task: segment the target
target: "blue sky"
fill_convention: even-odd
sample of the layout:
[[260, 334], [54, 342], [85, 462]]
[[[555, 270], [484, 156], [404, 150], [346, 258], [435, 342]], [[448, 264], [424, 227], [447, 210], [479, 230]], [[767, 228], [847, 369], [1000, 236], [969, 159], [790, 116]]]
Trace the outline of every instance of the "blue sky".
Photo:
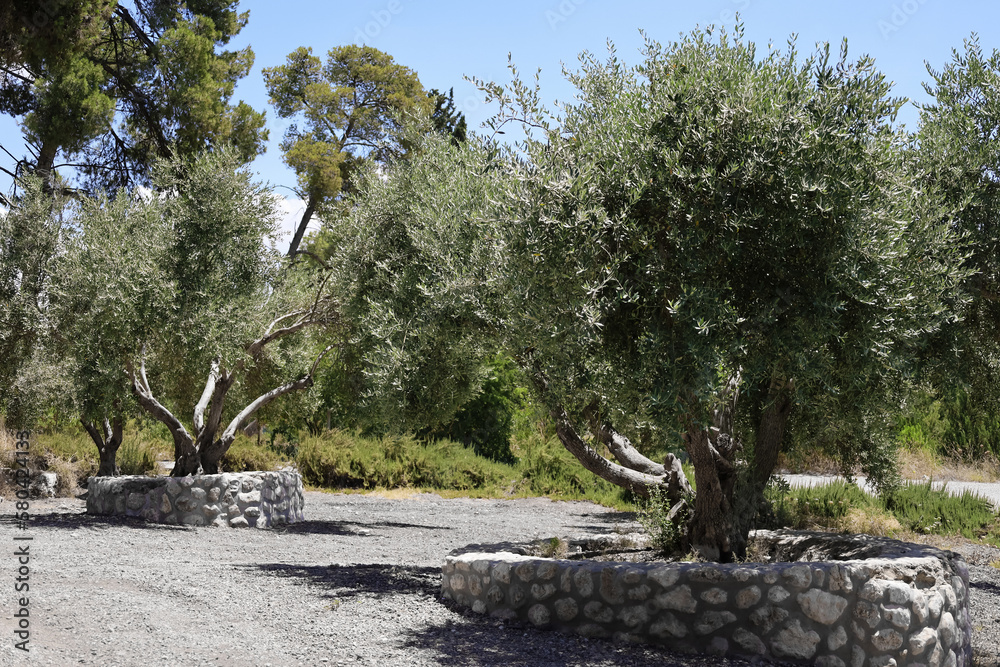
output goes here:
[[[506, 82], [508, 52], [524, 76], [541, 67], [542, 92], [547, 101], [571, 99], [574, 90], [561, 78], [562, 63], [575, 70], [577, 54], [586, 49], [602, 57], [608, 38], [615, 43], [620, 58], [631, 65], [640, 62], [641, 30], [659, 42], [668, 42], [700, 25], [733, 25], [737, 11], [745, 24], [746, 36], [766, 51], [768, 41], [782, 48], [794, 32], [801, 55], [811, 54], [817, 41], [830, 41], [836, 48], [845, 36], [853, 59], [867, 52], [895, 85], [895, 94], [926, 102], [921, 83], [928, 80], [924, 61], [939, 69], [951, 56], [975, 30], [985, 51], [1000, 48], [1000, 5], [991, 1], [949, 2], [942, 0], [860, 0], [816, 2], [784, 0], [709, 0], [704, 2], [636, 0], [561, 0], [486, 2], [428, 2], [424, 0], [355, 0], [351, 2], [327, 2], [319, 0], [242, 0], [240, 7], [251, 11], [249, 24], [232, 44], [238, 47], [251, 44], [257, 57], [252, 73], [237, 88], [236, 97], [268, 112], [269, 148], [253, 165], [263, 179], [277, 186], [294, 186], [294, 174], [283, 165], [278, 145], [287, 125], [269, 109], [260, 68], [281, 64], [287, 54], [299, 46], [309, 46], [322, 57], [331, 46], [362, 42], [382, 50], [417, 72], [425, 88], [454, 89], [456, 101], [474, 131], [491, 113], [465, 75]], [[17, 127], [8, 119], [0, 119], [0, 141], [4, 146], [21, 148]], [[911, 106], [899, 118], [914, 130], [919, 116]], [[291, 219], [296, 203], [289, 202]], [[291, 197], [288, 189], [278, 191]]]

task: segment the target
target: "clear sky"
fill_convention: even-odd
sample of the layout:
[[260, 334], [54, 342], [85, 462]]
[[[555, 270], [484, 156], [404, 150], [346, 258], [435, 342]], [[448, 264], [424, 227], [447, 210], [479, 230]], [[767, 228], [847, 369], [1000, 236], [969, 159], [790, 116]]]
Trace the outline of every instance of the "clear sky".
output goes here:
[[[278, 145], [287, 125], [269, 109], [260, 68], [279, 64], [297, 46], [310, 46], [321, 58], [331, 46], [361, 42], [385, 51], [418, 73], [424, 88], [454, 89], [457, 104], [474, 131], [491, 113], [465, 75], [506, 82], [508, 52], [524, 76], [541, 67], [542, 92], [547, 100], [570, 99], [574, 92], [561, 76], [562, 63], [575, 70], [577, 54], [586, 49], [602, 57], [608, 38], [616, 44], [619, 58], [631, 65], [640, 62], [641, 30], [657, 41], [668, 42], [700, 25], [733, 25], [737, 11], [745, 25], [746, 36], [766, 51], [768, 41], [782, 48], [794, 32], [801, 55], [813, 52], [816, 42], [829, 41], [835, 50], [846, 36], [852, 59], [866, 53], [874, 57], [879, 68], [895, 83], [894, 94], [926, 102], [921, 83], [928, 80], [924, 62], [939, 69], [975, 30], [985, 51], [1000, 48], [1000, 4], [983, 0], [964, 2], [937, 0], [860, 0], [813, 2], [806, 0], [664, 0], [561, 0], [486, 2], [407, 0], [353, 0], [349, 3], [318, 0], [241, 0], [240, 7], [250, 11], [249, 23], [232, 45], [252, 45], [257, 58], [252, 72], [237, 88], [236, 97], [268, 112], [269, 148], [253, 165], [263, 179], [277, 186], [294, 186], [294, 174], [283, 165]], [[17, 128], [8, 119], [0, 119], [0, 142], [9, 147], [20, 147]], [[918, 116], [911, 106], [902, 112], [900, 120], [915, 130]]]

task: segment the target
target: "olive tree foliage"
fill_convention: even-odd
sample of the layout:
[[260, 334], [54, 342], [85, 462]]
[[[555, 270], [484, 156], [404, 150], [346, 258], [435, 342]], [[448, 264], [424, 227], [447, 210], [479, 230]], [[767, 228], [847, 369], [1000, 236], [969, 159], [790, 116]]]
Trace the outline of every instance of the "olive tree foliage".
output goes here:
[[26, 179], [20, 195], [9, 209], [0, 213], [0, 361], [0, 414], [5, 415], [7, 424], [15, 428], [29, 428], [38, 416], [42, 407], [60, 384], [61, 372], [45, 362], [38, 352], [48, 330], [46, 317], [47, 289], [52, 260], [58, 248], [71, 212], [67, 202], [58, 196], [47, 196], [42, 193], [42, 183], [37, 179]]
[[485, 169], [486, 152], [481, 142], [457, 143], [446, 133], [428, 133], [422, 123], [413, 123], [404, 138], [414, 147], [412, 155], [384, 172], [372, 166], [359, 174], [359, 195], [347, 215], [327, 221], [327, 233], [337, 250], [331, 258], [344, 321], [350, 324], [350, 353], [360, 368], [363, 422], [401, 432], [438, 428], [448, 423], [458, 409], [479, 391], [498, 348], [500, 306], [505, 246], [488, 206], [504, 173]]
[[[933, 200], [923, 195], [909, 168], [908, 139], [889, 125], [903, 101], [889, 97], [890, 85], [867, 57], [849, 62], [845, 44], [836, 60], [826, 46], [802, 61], [793, 46], [761, 56], [737, 33], [695, 33], [665, 47], [648, 40], [643, 64], [627, 69], [612, 52], [606, 63], [584, 55], [581, 71], [568, 76], [579, 89], [578, 99], [553, 122], [537, 102], [537, 93], [515, 82], [512, 98], [496, 87], [488, 88], [518, 116], [543, 131], [524, 145], [530, 167], [522, 178], [520, 212], [521, 245], [510, 254], [524, 263], [512, 273], [524, 281], [526, 301], [550, 314], [534, 313], [510, 329], [521, 332], [552, 406], [597, 413], [610, 424], [642, 418], [679, 431], [694, 467], [698, 491], [690, 532], [692, 546], [714, 559], [740, 552], [794, 412], [823, 420], [821, 433], [880, 482], [892, 471], [879, 434], [912, 346], [951, 317], [946, 305], [961, 277], [959, 247]], [[573, 440], [568, 421], [562, 426], [564, 442]]]
[[[695, 469], [697, 490], [688, 530], [691, 546], [708, 557], [725, 560], [740, 555], [793, 414], [881, 482], [891, 478], [893, 460], [880, 438], [894, 386], [905, 373], [910, 349], [952, 316], [945, 303], [961, 279], [960, 247], [933, 200], [923, 195], [912, 173], [907, 138], [890, 125], [900, 104], [870, 59], [832, 58], [827, 46], [801, 61], [794, 47], [761, 55], [741, 35], [708, 30], [663, 46], [649, 39], [643, 64], [627, 68], [612, 51], [604, 63], [584, 53], [579, 72], [566, 74], [578, 89], [577, 100], [551, 115], [515, 71], [512, 85], [480, 84], [501, 110], [490, 126], [520, 123], [528, 137], [511, 150], [491, 140], [470, 140], [467, 147], [427, 150], [388, 178], [376, 209], [398, 190], [397, 214], [374, 218], [364, 199], [355, 218], [394, 224], [369, 228], [370, 251], [364, 263], [390, 292], [367, 291], [362, 321], [382, 322], [379, 354], [388, 360], [437, 338], [467, 332], [467, 319], [432, 310], [439, 303], [489, 306], [478, 318], [529, 375], [538, 397], [549, 408], [562, 443], [590, 470], [643, 496], [663, 484], [678, 503], [689, 488], [676, 460], [652, 461], [631, 444], [640, 430], [679, 435]], [[435, 258], [407, 282], [400, 261], [416, 239], [426, 239], [419, 252]], [[497, 266], [478, 264], [465, 248], [491, 249]], [[446, 314], [462, 328], [420, 335]], [[399, 380], [394, 384], [429, 393], [443, 385]], [[418, 363], [393, 367], [436, 379]], [[463, 220], [455, 231], [441, 227], [440, 219]], [[455, 276], [466, 277], [474, 289], [464, 292]], [[447, 234], [458, 234], [456, 253]], [[413, 283], [412, 298], [400, 289]]]
[[[324, 293], [324, 276], [286, 265], [275, 248], [276, 206], [274, 195], [251, 179], [232, 151], [223, 151], [194, 159], [163, 162], [153, 171], [153, 194], [147, 197], [119, 195], [114, 201], [99, 198], [82, 206], [76, 232], [59, 261], [51, 289], [52, 309], [61, 333], [72, 342], [81, 373], [105, 384], [92, 390], [90, 397], [114, 403], [127, 390], [141, 409], [168, 427], [175, 444], [175, 476], [214, 472], [241, 427], [250, 422], [255, 412], [284, 394], [309, 387], [318, 359], [308, 331], [332, 323], [337, 313]], [[227, 406], [227, 399], [242, 406], [239, 410]]]
[[948, 366], [940, 384], [957, 384], [972, 392], [972, 406], [988, 413], [995, 412], [1000, 402], [1000, 394], [996, 389], [1000, 380], [1000, 210], [1000, 96], [997, 92], [1000, 81], [1000, 50], [985, 54], [974, 34], [965, 44], [963, 51], [955, 50], [951, 61], [939, 71], [927, 66], [933, 82], [924, 86], [935, 101], [922, 107], [918, 150], [920, 172], [928, 186], [940, 190], [955, 227], [963, 233], [970, 251], [966, 264], [970, 274], [963, 285], [966, 301], [962, 310], [963, 319], [956, 332], [962, 352], [962, 362], [958, 367]]

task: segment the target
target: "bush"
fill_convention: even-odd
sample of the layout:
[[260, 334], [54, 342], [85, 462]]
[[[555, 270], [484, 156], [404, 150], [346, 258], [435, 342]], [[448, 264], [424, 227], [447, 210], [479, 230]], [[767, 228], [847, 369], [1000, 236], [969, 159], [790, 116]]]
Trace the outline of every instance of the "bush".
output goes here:
[[[644, 504], [637, 516], [639, 522], [650, 537], [655, 548], [664, 554], [670, 555], [682, 550], [684, 531], [683, 527], [686, 523], [689, 515], [689, 510], [679, 512], [676, 522], [670, 520], [669, 515], [672, 508], [664, 488], [656, 488], [652, 492], [650, 497]], [[691, 507], [693, 498], [687, 500], [687, 508]]]
[[947, 493], [946, 488], [934, 489], [930, 481], [920, 484], [904, 484], [885, 500], [886, 507], [893, 513], [904, 527], [914, 532], [953, 535], [959, 534], [967, 538], [977, 538], [983, 536], [996, 519], [993, 509], [988, 501], [967, 491], [955, 496]]
[[248, 437], [240, 435], [234, 441], [220, 462], [223, 470], [229, 472], [266, 471], [275, 470], [288, 461], [274, 445], [258, 445]]
[[383, 488], [410, 487], [457, 490], [467, 490], [500, 485], [510, 474], [510, 467], [483, 459], [462, 445], [448, 440], [429, 442], [419, 440], [412, 436], [388, 436], [380, 438], [369, 438], [334, 430], [317, 437], [307, 437], [301, 443], [296, 461], [305, 482], [312, 485], [336, 488]]
[[429, 437], [441, 437], [460, 442], [473, 448], [477, 454], [498, 462], [513, 463], [515, 458], [510, 445], [516, 411], [524, 406], [526, 391], [519, 384], [519, 374], [513, 362], [505, 357], [497, 357], [490, 366], [489, 376], [483, 385], [481, 392], [458, 411], [452, 421], [444, 427], [428, 432]]

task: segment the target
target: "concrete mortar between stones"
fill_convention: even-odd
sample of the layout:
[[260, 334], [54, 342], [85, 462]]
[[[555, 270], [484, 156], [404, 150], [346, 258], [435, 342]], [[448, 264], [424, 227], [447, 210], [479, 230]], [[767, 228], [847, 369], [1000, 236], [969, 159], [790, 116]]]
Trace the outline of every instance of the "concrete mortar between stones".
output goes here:
[[87, 509], [88, 514], [134, 516], [152, 522], [176, 525], [246, 527], [264, 528], [303, 521], [304, 491], [301, 476], [292, 471], [230, 473], [182, 477], [147, 477], [143, 476], [91, 477], [88, 482]]
[[[966, 667], [971, 665], [971, 627], [968, 604], [969, 574], [960, 555], [928, 547], [860, 536], [871, 557], [836, 561], [717, 564], [695, 563], [630, 563], [548, 559], [503, 551], [456, 552], [447, 558], [442, 569], [442, 596], [481, 614], [589, 636], [658, 644], [677, 651], [834, 667]], [[816, 556], [817, 534], [788, 531], [761, 533], [760, 537], [789, 545], [805, 534]]]

